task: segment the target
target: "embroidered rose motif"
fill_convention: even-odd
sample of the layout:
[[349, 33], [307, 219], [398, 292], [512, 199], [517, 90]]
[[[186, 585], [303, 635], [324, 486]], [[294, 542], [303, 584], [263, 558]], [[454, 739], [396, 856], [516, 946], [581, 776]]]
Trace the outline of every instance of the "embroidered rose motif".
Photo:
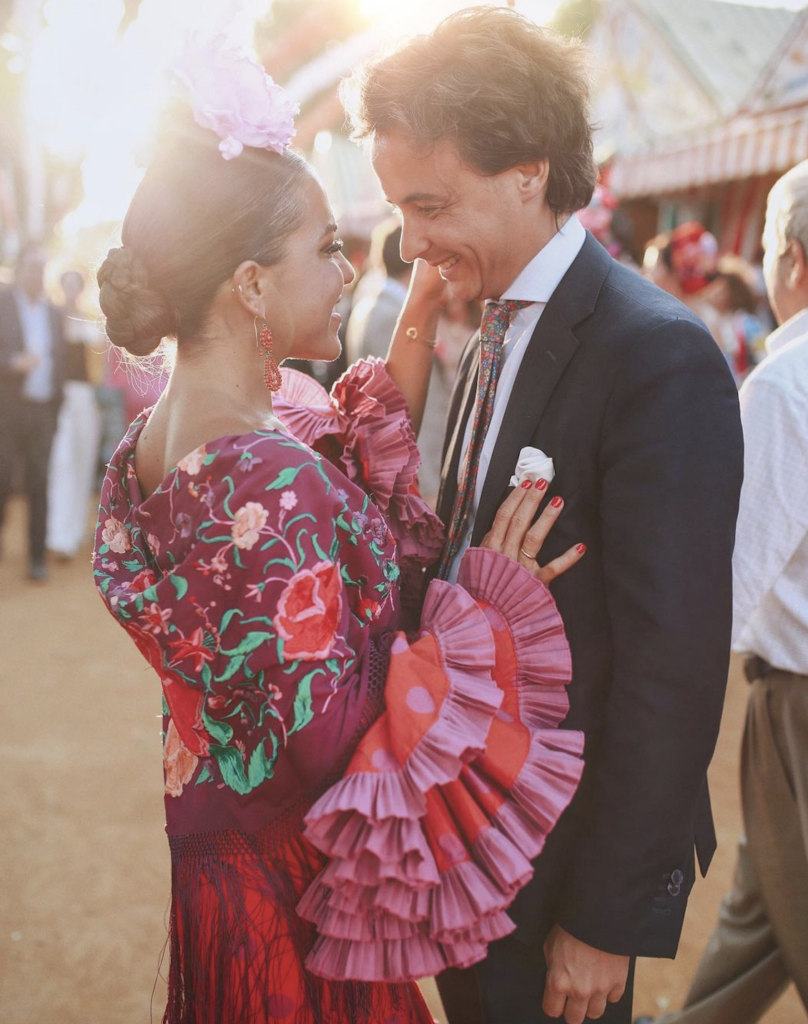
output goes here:
[[[204, 699], [202, 691], [190, 686], [177, 672], [165, 667], [161, 642], [150, 632], [131, 622], [125, 627], [141, 653], [158, 673], [160, 677], [164, 694], [171, 718], [185, 746], [193, 753], [199, 756], [205, 756], [208, 752], [211, 739], [204, 726], [201, 715]], [[205, 649], [207, 654], [212, 657], [211, 653]]]
[[102, 532], [102, 542], [108, 545], [110, 550], [118, 554], [122, 554], [132, 549], [125, 526], [113, 516], [105, 521], [104, 528]]
[[168, 725], [163, 748], [163, 761], [165, 777], [165, 792], [172, 797], [180, 797], [185, 785], [189, 783], [195, 772], [198, 762], [198, 757], [189, 750], [183, 743], [172, 719]]
[[268, 511], [258, 502], [248, 502], [236, 511], [231, 533], [235, 546], [241, 549], [250, 550], [259, 539], [260, 532], [267, 523]]
[[316, 564], [312, 569], [303, 569], [291, 579], [280, 598], [274, 624], [278, 634], [285, 640], [284, 653], [288, 659], [317, 660], [326, 657], [333, 648], [342, 613], [342, 584], [338, 566], [328, 560]]
[[202, 445], [183, 458], [178, 464], [178, 468], [189, 475], [194, 476], [198, 475], [203, 466], [207, 453], [204, 445]]

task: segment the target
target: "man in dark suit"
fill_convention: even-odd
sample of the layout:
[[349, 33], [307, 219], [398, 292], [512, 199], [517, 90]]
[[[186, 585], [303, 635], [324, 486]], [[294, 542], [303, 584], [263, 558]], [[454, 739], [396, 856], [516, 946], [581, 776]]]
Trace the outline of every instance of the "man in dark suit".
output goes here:
[[45, 542], [47, 525], [48, 465], [64, 385], [64, 341], [61, 312], [47, 300], [44, 291], [45, 255], [37, 245], [27, 245], [19, 252], [14, 287], [0, 291], [0, 531], [3, 524], [13, 482], [14, 468], [18, 460], [22, 463], [24, 487], [28, 502], [29, 546], [29, 577], [38, 581], [46, 581]]
[[737, 395], [725, 361], [703, 324], [689, 309], [612, 259], [571, 214], [589, 201], [595, 181], [586, 81], [579, 52], [507, 9], [477, 8], [449, 17], [436, 30], [362, 69], [354, 133], [371, 141], [374, 166], [388, 198], [403, 214], [402, 256], [435, 266], [460, 298], [503, 303], [509, 319], [496, 393], [468, 516], [456, 516], [459, 477], [472, 442], [480, 347], [475, 337], [465, 353], [450, 409], [439, 513], [460, 540], [445, 573], [450, 579], [464, 547], [481, 543], [506, 492], [522, 448], [534, 447], [553, 459], [556, 473], [546, 495], [566, 506], [541, 553], [545, 562], [582, 540], [589, 550], [579, 565], [552, 585], [572, 649], [571, 707], [563, 726], [585, 731], [586, 767], [581, 787], [535, 863], [535, 876], [510, 909], [518, 930], [490, 947], [488, 959], [470, 971], [447, 971], [437, 979], [451, 1024], [529, 1024], [561, 1017], [571, 1024], [588, 1019], [629, 1022], [634, 958], [675, 956], [697, 857], [703, 874], [716, 848], [706, 778], [719, 727], [728, 665], [731, 621], [731, 560], [743, 460]]

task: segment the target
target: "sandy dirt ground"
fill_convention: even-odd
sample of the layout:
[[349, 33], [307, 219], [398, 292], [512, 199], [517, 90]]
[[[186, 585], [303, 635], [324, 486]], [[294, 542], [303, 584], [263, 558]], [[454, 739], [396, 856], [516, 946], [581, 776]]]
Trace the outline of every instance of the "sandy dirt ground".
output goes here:
[[[49, 585], [28, 584], [24, 574], [22, 506], [13, 505], [0, 563], [0, 635], [4, 641], [0, 671], [0, 822], [0, 1024], [144, 1024], [161, 1019], [165, 989], [157, 975], [164, 938], [170, 863], [163, 828], [158, 681], [95, 594], [89, 572], [89, 553], [70, 564], [54, 565]], [[635, 1012], [654, 1013], [679, 1004], [714, 921], [720, 899], [729, 884], [738, 829], [737, 757], [746, 690], [735, 667], [730, 683], [723, 730], [711, 777], [720, 846], [708, 879], [696, 885], [677, 961], [643, 961], [638, 970]], [[766, 1015], [764, 1024], [801, 1024], [807, 1019], [792, 989]], [[433, 985], [424, 986], [437, 1015], [441, 1013]]]

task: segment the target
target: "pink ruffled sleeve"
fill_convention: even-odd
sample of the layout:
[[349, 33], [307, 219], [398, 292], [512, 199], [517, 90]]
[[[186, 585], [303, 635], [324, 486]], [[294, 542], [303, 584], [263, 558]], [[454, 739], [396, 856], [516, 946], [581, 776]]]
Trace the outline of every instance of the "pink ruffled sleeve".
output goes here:
[[404, 398], [380, 359], [370, 358], [356, 362], [335, 384], [330, 395], [313, 379], [295, 370], [283, 369], [283, 388], [274, 401], [275, 413], [296, 437], [334, 462], [349, 478], [371, 494], [396, 540], [402, 573], [409, 573], [433, 562], [440, 554], [443, 542], [443, 528], [439, 519], [421, 498], [418, 486], [419, 452]]
[[575, 792], [582, 772], [583, 735], [556, 727], [568, 708], [565, 687], [570, 677], [569, 649], [556, 605], [546, 588], [522, 567], [496, 552], [472, 548], [463, 559], [459, 586], [433, 580], [427, 595], [419, 638], [412, 641], [398, 633], [392, 643], [385, 694], [386, 710], [361, 741], [343, 778], [317, 801], [307, 816], [306, 836], [330, 861], [297, 906], [300, 914], [315, 924], [320, 936], [306, 964], [314, 973], [333, 980], [402, 981], [434, 974], [450, 966], [466, 967], [486, 957], [488, 943], [509, 933], [515, 927], [504, 911], [533, 874], [531, 864]]

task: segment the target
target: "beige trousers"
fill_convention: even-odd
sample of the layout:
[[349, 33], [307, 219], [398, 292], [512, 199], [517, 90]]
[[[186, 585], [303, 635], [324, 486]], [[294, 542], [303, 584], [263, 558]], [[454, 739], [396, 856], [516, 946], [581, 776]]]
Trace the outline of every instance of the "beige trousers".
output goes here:
[[664, 1016], [657, 1024], [750, 1024], [760, 1018], [791, 980], [808, 1011], [808, 677], [774, 670], [751, 685], [741, 760], [741, 783], [746, 836], [740, 839], [733, 888], [722, 903], [716, 927], [703, 955], [682, 1011]]

